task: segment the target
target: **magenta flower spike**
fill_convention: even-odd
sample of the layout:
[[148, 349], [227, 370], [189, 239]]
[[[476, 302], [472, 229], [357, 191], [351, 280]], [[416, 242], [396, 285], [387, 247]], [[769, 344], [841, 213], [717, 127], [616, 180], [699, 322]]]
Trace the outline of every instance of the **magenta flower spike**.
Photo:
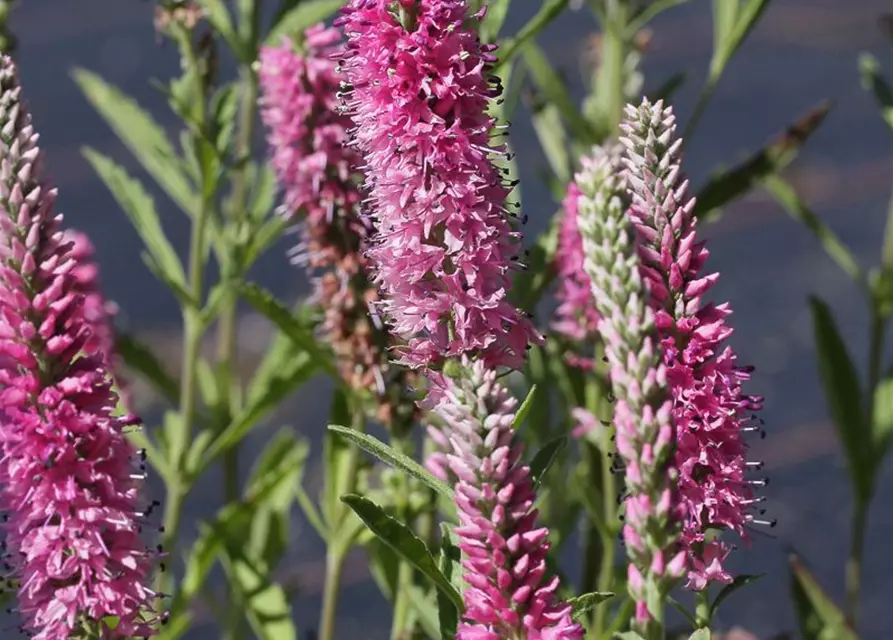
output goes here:
[[748, 462], [744, 432], [757, 430], [755, 412], [761, 409], [762, 399], [742, 392], [742, 384], [750, 378], [751, 368], [737, 365], [737, 354], [725, 343], [733, 330], [725, 323], [732, 310], [727, 303], [716, 305], [703, 300], [719, 275], [703, 271], [708, 254], [703, 241], [698, 242], [693, 214], [694, 199], [687, 197], [688, 182], [682, 178], [679, 159], [681, 142], [676, 136], [675, 118], [671, 108], [645, 100], [638, 108], [628, 105], [623, 129], [624, 161], [632, 202], [629, 212], [638, 233], [643, 277], [648, 281], [673, 404], [673, 421], [676, 427], [680, 498], [685, 508], [682, 542], [689, 555], [688, 587], [701, 591], [713, 581], [729, 583], [733, 579], [722, 565], [730, 550], [728, 544], [714, 535], [708, 535], [708, 529], [730, 530], [745, 538], [747, 524], [774, 524], [754, 519], [753, 510], [763, 499], [754, 495], [754, 488], [766, 483], [761, 480], [748, 480], [746, 470], [762, 465]]
[[305, 216], [310, 226], [330, 221], [336, 216], [355, 209], [361, 200], [354, 169], [360, 162], [360, 156], [348, 144], [348, 132], [352, 126], [351, 118], [341, 113], [337, 95], [340, 82], [332, 57], [339, 49], [341, 38], [339, 31], [320, 24], [306, 30], [299, 51], [289, 39], [276, 46], [261, 48], [258, 71], [261, 90], [260, 113], [268, 133], [267, 140], [272, 153], [271, 165], [284, 192], [283, 204], [288, 216]]
[[369, 251], [376, 283], [382, 294], [381, 308], [394, 333], [406, 343], [397, 349], [402, 362], [413, 368], [438, 367], [446, 359], [467, 355], [484, 361], [488, 368], [521, 366], [529, 343], [542, 340], [527, 317], [507, 300], [510, 276], [520, 253], [520, 234], [514, 230], [505, 199], [510, 191], [492, 158], [507, 151], [491, 142], [495, 122], [486, 109], [502, 90], [498, 80], [491, 76], [494, 46], [484, 45], [465, 23], [472, 17], [464, 0], [351, 0], [339, 20], [349, 40], [342, 64], [348, 87], [346, 105], [356, 124], [354, 140], [364, 156], [368, 205], [377, 231]]
[[340, 32], [320, 24], [307, 29], [298, 46], [287, 40], [278, 46], [261, 48], [258, 70], [261, 90], [260, 113], [267, 130], [272, 165], [283, 193], [283, 214], [297, 223], [303, 241], [294, 253], [295, 262], [306, 266], [315, 284], [314, 301], [324, 313], [317, 334], [333, 349], [342, 379], [353, 389], [373, 393], [375, 416], [395, 432], [406, 432], [417, 416], [416, 406], [407, 392], [413, 374], [389, 362], [389, 332], [369, 312], [379, 298], [368, 278], [368, 260], [363, 253], [372, 229], [369, 221], [359, 215], [361, 179], [354, 168], [362, 162], [358, 153], [347, 142], [352, 120], [341, 112], [336, 92], [340, 82], [333, 57], [341, 40]]
[[456, 640], [576, 640], [583, 637], [583, 628], [572, 621], [570, 605], [557, 602], [555, 593], [559, 585], [558, 576], [547, 578], [548, 529], [536, 526], [537, 510], [533, 508], [535, 497], [529, 468], [521, 462], [521, 447], [515, 442], [513, 425], [518, 402], [497, 381], [496, 372], [486, 369], [481, 361], [472, 363], [466, 359], [462, 363], [463, 374], [455, 379], [446, 378], [433, 410], [448, 427], [449, 450], [445, 460], [457, 479], [455, 486], [460, 525], [454, 529], [464, 555], [465, 611]]
[[597, 147], [591, 157], [584, 158], [576, 182], [579, 189], [579, 223], [585, 254], [584, 266], [591, 281], [594, 300], [600, 314], [599, 331], [604, 339], [612, 386], [616, 398], [614, 416], [617, 450], [625, 466], [626, 497], [623, 535], [630, 562], [628, 566], [628, 589], [636, 604], [634, 628], [648, 640], [662, 637], [663, 600], [684, 573], [686, 559], [678, 544], [680, 510], [675, 486], [678, 474], [673, 465], [675, 440], [671, 416], [672, 404], [668, 396], [667, 368], [661, 363], [660, 344], [653, 313], [648, 305], [648, 287], [640, 273], [634, 231], [625, 213], [619, 148], [606, 149]]
[[[0, 355], [0, 503], [5, 514], [5, 556], [18, 583], [18, 607], [23, 619], [22, 630], [41, 640], [66, 640], [85, 625], [104, 638], [146, 637], [154, 634], [153, 593], [146, 587], [154, 558], [140, 535], [147, 516], [138, 496], [144, 463], [122, 432], [139, 421], [135, 417], [114, 417], [116, 402], [107, 365], [84, 309], [84, 294], [79, 288], [74, 246], [59, 229], [60, 217], [53, 213], [56, 192], [41, 181], [42, 159], [32, 121], [23, 103], [15, 65], [8, 56], [0, 57]], [[102, 620], [110, 616], [118, 619], [114, 630]]]

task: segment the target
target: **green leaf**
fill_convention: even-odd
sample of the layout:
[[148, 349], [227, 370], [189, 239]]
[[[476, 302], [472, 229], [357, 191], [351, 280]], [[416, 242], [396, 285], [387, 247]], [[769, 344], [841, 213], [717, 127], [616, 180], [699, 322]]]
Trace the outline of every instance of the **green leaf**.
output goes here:
[[765, 574], [743, 574], [735, 577], [732, 582], [723, 586], [710, 606], [710, 618], [713, 619], [716, 615], [720, 605], [730, 596], [741, 588], [762, 578]]
[[593, 144], [597, 141], [596, 133], [590, 124], [579, 111], [567, 87], [549, 61], [542, 49], [534, 42], [530, 42], [524, 47], [523, 58], [535, 85], [547, 100], [547, 103], [556, 107], [573, 134], [574, 139], [587, 146]]
[[651, 2], [645, 3], [637, 14], [632, 18], [626, 30], [633, 35], [645, 27], [659, 15], [667, 10], [686, 3], [690, 0], [651, 0]]
[[689, 640], [711, 640], [712, 635], [710, 628], [703, 628], [695, 631], [689, 636]]
[[774, 175], [770, 175], [763, 180], [763, 185], [793, 218], [803, 223], [806, 228], [813, 233], [825, 251], [854, 282], [862, 284], [865, 277], [855, 257], [837, 236], [799, 197], [792, 187], [783, 179]]
[[83, 154], [111, 193], [129, 219], [143, 241], [156, 268], [179, 288], [186, 289], [186, 280], [184, 271], [176, 252], [165, 235], [152, 199], [137, 180], [133, 179], [119, 166], [106, 156], [88, 147], [83, 149]]
[[264, 42], [265, 46], [275, 46], [280, 44], [283, 37], [291, 37], [302, 34], [309, 27], [324, 20], [340, 8], [343, 4], [342, 0], [305, 0], [295, 7], [288, 11], [274, 23]]
[[791, 592], [799, 620], [803, 640], [858, 640], [857, 634], [846, 624], [844, 615], [821, 588], [813, 576], [797, 557], [792, 555], [789, 559], [791, 574]]
[[810, 301], [819, 371], [825, 394], [838, 435], [844, 449], [854, 486], [860, 499], [865, 500], [870, 496], [874, 479], [874, 471], [871, 466], [871, 443], [865, 421], [865, 413], [862, 406], [859, 378], [850, 356], [837, 327], [831, 310], [822, 300], [812, 297]]
[[480, 31], [481, 40], [486, 43], [493, 43], [499, 34], [507, 16], [510, 4], [510, 0], [491, 0], [487, 4], [487, 13], [481, 24]]
[[186, 172], [183, 162], [177, 155], [166, 134], [136, 102], [112, 85], [105, 82], [100, 76], [83, 69], [74, 69], [73, 78], [89, 101], [152, 177], [182, 210], [190, 214], [197, 210], [198, 196], [185, 178]]
[[879, 381], [874, 393], [872, 436], [874, 456], [874, 466], [879, 467], [887, 453], [893, 440], [893, 374]]
[[559, 436], [546, 443], [536, 454], [530, 464], [530, 473], [534, 490], [538, 489], [542, 481], [546, 474], [567, 444], [569, 439], [565, 436]]
[[558, 17], [568, 4], [570, 0], [544, 0], [540, 9], [524, 26], [515, 37], [508, 40], [501, 46], [499, 59], [494, 70], [498, 73], [501, 67], [512, 60], [515, 55], [554, 20]]
[[864, 52], [859, 58], [859, 68], [862, 85], [864, 89], [871, 92], [881, 109], [881, 116], [888, 126], [893, 130], [893, 91], [885, 79], [881, 76], [879, 63], [875, 57]]
[[[415, 615], [423, 633], [425, 638], [437, 638], [441, 637], [440, 626], [438, 616], [437, 598], [439, 591], [435, 590], [431, 593], [427, 593], [422, 589], [415, 585], [411, 585], [405, 592]], [[453, 640], [454, 635], [448, 639]]]
[[211, 443], [204, 457], [203, 465], [209, 465], [221, 454], [242, 441], [260, 421], [264, 417], [279, 406], [284, 399], [290, 395], [316, 372], [318, 363], [307, 353], [301, 353], [267, 380], [263, 393], [258, 393]]
[[571, 606], [573, 619], [578, 620], [586, 615], [590, 612], [599, 604], [613, 597], [615, 594], [608, 592], [591, 592], [570, 599], [566, 602]]
[[270, 567], [266, 566], [262, 559], [237, 546], [233, 546], [222, 556], [223, 562], [230, 584], [238, 594], [239, 604], [242, 607], [256, 638], [260, 640], [297, 640], [297, 631], [292, 620], [292, 612], [288, 597], [283, 588], [272, 580]]
[[636, 632], [632, 631], [624, 631], [626, 632], [615, 633], [613, 637], [616, 640], [646, 640], [641, 635]]
[[786, 167], [795, 159], [803, 145], [823, 122], [830, 108], [826, 101], [809, 110], [783, 133], [756, 154], [732, 169], [710, 178], [698, 193], [694, 214], [700, 218], [710, 220], [717, 218], [721, 213], [720, 209], [732, 201], [745, 195], [766, 177], [778, 173]]
[[185, 573], [170, 607], [170, 622], [162, 628], [158, 638], [162, 640], [174, 640], [182, 636], [188, 629], [193, 614], [188, 605], [195, 600], [205, 584], [218, 556], [225, 551], [244, 544], [245, 533], [249, 528], [258, 508], [276, 491], [294, 479], [289, 469], [280, 469], [278, 473], [266, 476], [243, 501], [224, 506], [212, 521], [201, 525], [199, 537], [191, 547], [186, 563]]
[[376, 536], [391, 547], [402, 557], [417, 569], [448, 597], [457, 609], [461, 610], [463, 605], [461, 595], [441, 571], [424, 542], [415, 535], [410, 528], [388, 515], [375, 503], [359, 495], [347, 494], [341, 498], [357, 515]]
[[235, 30], [232, 23], [232, 19], [224, 1], [222, 0], [198, 0], [203, 9], [205, 16], [215, 29], [224, 39], [239, 59], [245, 62], [244, 57], [244, 47]]
[[123, 359], [127, 367], [139, 373], [164, 397], [174, 405], [179, 405], [179, 383], [165, 370], [164, 366], [156, 357], [149, 347], [130, 335], [118, 333], [115, 337], [116, 339], [115, 346], [117, 354]]
[[753, 29], [762, 13], [768, 8], [770, 0], [713, 0], [714, 28], [714, 51], [710, 65], [710, 78], [718, 79], [730, 59], [746, 39]]
[[314, 360], [315, 364], [338, 380], [340, 380], [330, 352], [320, 347], [320, 343], [309, 329], [297, 320], [293, 313], [276, 300], [270, 292], [252, 283], [243, 283], [238, 286], [239, 294], [259, 312], [267, 318], [307, 353]]
[[517, 430], [523, 425], [533, 405], [537, 388], [536, 384], [532, 385], [525, 398], [515, 415], [515, 417], [512, 423], [512, 429]]
[[[445, 523], [441, 523], [441, 543], [439, 567], [444, 576], [457, 591], [461, 593], [462, 587], [461, 552], [455, 543], [451, 528]], [[456, 637], [459, 615], [459, 611], [455, 605], [442, 591], [438, 589], [437, 596], [439, 629], [441, 640], [452, 640]]]
[[536, 134], [555, 180], [562, 184], [566, 184], [572, 178], [572, 164], [569, 140], [560, 117], [558, 108], [554, 105], [546, 103], [532, 106], [531, 120]]
[[454, 492], [450, 487], [435, 477], [422, 466], [411, 458], [397, 451], [374, 437], [343, 426], [329, 424], [328, 429], [332, 432], [337, 433], [383, 462], [406, 473], [452, 501]]

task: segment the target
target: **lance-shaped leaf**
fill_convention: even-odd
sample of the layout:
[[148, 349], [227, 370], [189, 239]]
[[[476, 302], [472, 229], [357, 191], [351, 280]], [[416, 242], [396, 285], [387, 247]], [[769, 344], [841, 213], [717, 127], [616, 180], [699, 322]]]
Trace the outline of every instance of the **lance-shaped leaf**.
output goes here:
[[824, 591], [813, 576], [798, 558], [792, 555], [789, 560], [791, 575], [790, 589], [797, 613], [803, 640], [859, 640], [854, 631], [847, 625], [843, 614]]
[[76, 69], [73, 73], [73, 78], [92, 105], [146, 170], [176, 204], [185, 212], [191, 214], [196, 210], [199, 198], [185, 177], [187, 173], [184, 163], [177, 154], [164, 131], [135, 101], [99, 76], [84, 69]]
[[416, 536], [406, 525], [386, 514], [383, 509], [367, 498], [349, 493], [341, 498], [378, 538], [393, 548], [396, 552], [428, 578], [454, 605], [457, 609], [462, 610], [463, 606], [462, 597], [443, 573], [423, 541]]
[[822, 102], [811, 109], [794, 123], [781, 135], [770, 142], [767, 146], [738, 166], [710, 178], [697, 194], [697, 199], [694, 214], [701, 219], [712, 220], [720, 216], [722, 207], [746, 194], [768, 176], [779, 173], [795, 159], [803, 145], [823, 122], [830, 108], [829, 102]]
[[309, 27], [319, 22], [323, 21], [336, 11], [344, 4], [343, 0], [305, 0], [276, 18], [272, 27], [264, 42], [268, 46], [279, 45], [283, 37], [291, 37], [302, 33]]
[[893, 91], [887, 81], [882, 77], [878, 60], [870, 54], [864, 53], [859, 58], [859, 70], [863, 88], [871, 92], [881, 109], [881, 116], [888, 126], [893, 130]]
[[871, 464], [871, 450], [870, 433], [865, 422], [866, 414], [862, 404], [859, 378], [849, 353], [838, 329], [830, 308], [820, 299], [813, 297], [810, 301], [813, 320], [814, 336], [820, 375], [832, 418], [845, 453], [857, 497], [861, 500], [867, 500], [872, 492], [874, 477], [874, 471]]
[[499, 51], [499, 60], [496, 65], [496, 72], [503, 65], [510, 61], [527, 43], [538, 36], [540, 32], [548, 26], [552, 21], [558, 17], [568, 4], [570, 0], [544, 0], [539, 11], [522, 28], [516, 36], [506, 41]]
[[347, 427], [336, 425], [328, 425], [329, 430], [342, 436], [383, 462], [410, 475], [452, 501], [454, 492], [450, 487], [435, 477], [422, 466], [411, 458], [403, 454], [372, 436], [368, 435]]

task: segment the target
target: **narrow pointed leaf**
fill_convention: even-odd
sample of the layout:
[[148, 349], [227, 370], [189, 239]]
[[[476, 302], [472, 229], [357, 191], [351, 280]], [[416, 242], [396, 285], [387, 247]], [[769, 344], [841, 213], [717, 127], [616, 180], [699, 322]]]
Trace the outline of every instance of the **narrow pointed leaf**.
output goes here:
[[721, 214], [721, 208], [733, 201], [745, 195], [765, 177], [778, 173], [790, 164], [796, 157], [804, 144], [823, 122], [830, 108], [829, 103], [823, 102], [807, 112], [784, 132], [756, 154], [738, 166], [710, 178], [697, 194], [697, 200], [694, 212], [699, 218], [713, 220]]
[[116, 334], [116, 353], [122, 358], [127, 366], [140, 374], [164, 397], [174, 405], [179, 404], [179, 383], [165, 369], [163, 364], [158, 360], [150, 348], [132, 336], [125, 334]]
[[802, 201], [792, 187], [783, 179], [773, 174], [763, 180], [763, 184], [769, 192], [782, 206], [791, 217], [803, 223], [806, 227], [817, 239], [825, 251], [854, 282], [861, 284], [864, 279], [864, 274], [856, 259], [835, 233]]
[[73, 78], [94, 108], [106, 121], [115, 133], [152, 177], [182, 210], [191, 214], [197, 209], [198, 197], [185, 177], [186, 173], [183, 163], [177, 154], [164, 131], [135, 101], [99, 76], [84, 69], [74, 69]]
[[862, 406], [859, 378], [846, 346], [840, 334], [830, 308], [820, 299], [813, 297], [810, 301], [813, 320], [814, 336], [820, 375], [832, 418], [845, 453], [853, 482], [859, 496], [864, 499], [870, 495], [873, 482], [873, 470], [871, 466], [870, 435], [865, 423], [865, 412]]
[[560, 436], [546, 443], [536, 454], [530, 464], [530, 472], [534, 490], [537, 490], [546, 474], [567, 444], [569, 439], [565, 436]]
[[791, 592], [804, 640], [859, 640], [854, 631], [846, 624], [844, 616], [808, 570], [796, 556], [791, 556], [789, 563], [791, 571]]
[[383, 462], [410, 475], [445, 497], [452, 500], [454, 495], [453, 489], [435, 477], [421, 465], [411, 458], [397, 451], [374, 437], [343, 426], [335, 425], [328, 425], [329, 430], [342, 436]]
[[359, 495], [347, 494], [341, 498], [379, 539], [386, 543], [430, 580], [441, 591], [445, 594], [460, 611], [463, 606], [462, 597], [442, 572], [424, 542], [420, 539], [404, 524], [388, 515], [375, 503]]
[[859, 69], [863, 88], [871, 92], [881, 109], [881, 116], [888, 126], [893, 130], [893, 91], [887, 81], [882, 77], [878, 60], [870, 54], [864, 53], [859, 58]]
[[541, 31], [547, 27], [569, 4], [569, 0], [544, 0], [539, 11], [518, 33], [515, 37], [507, 40], [498, 52], [499, 60], [496, 65], [496, 71], [510, 60], [531, 40], [537, 37]]
[[716, 616], [719, 606], [729, 597], [734, 593], [743, 587], [756, 581], [762, 578], [766, 574], [754, 574], [750, 575], [737, 575], [732, 582], [723, 586], [710, 606], [711, 614], [711, 619]]
[[512, 424], [512, 429], [517, 430], [523, 425], [532, 407], [536, 395], [537, 385], [535, 384], [531, 386], [531, 387], [527, 395], [516, 413], [515, 417]]

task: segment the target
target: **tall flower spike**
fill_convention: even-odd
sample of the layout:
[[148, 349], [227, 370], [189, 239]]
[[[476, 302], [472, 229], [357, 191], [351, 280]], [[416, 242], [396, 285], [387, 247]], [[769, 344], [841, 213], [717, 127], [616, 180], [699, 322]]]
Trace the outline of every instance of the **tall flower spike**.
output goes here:
[[[6, 560], [19, 583], [18, 596], [24, 631], [41, 640], [64, 640], [86, 625], [105, 638], [153, 636], [152, 593], [146, 586], [154, 557], [140, 537], [145, 515], [139, 505], [140, 457], [123, 435], [123, 428], [139, 423], [135, 417], [114, 417], [116, 398], [112, 392], [110, 376], [83, 310], [83, 294], [78, 292], [72, 243], [65, 240], [53, 211], [56, 193], [41, 182], [42, 157], [28, 111], [23, 106], [16, 68], [9, 57], [0, 57], [0, 356], [0, 487], [0, 504], [6, 515]], [[103, 619], [112, 616], [119, 620], [115, 629], [108, 628]]]
[[409, 428], [416, 417], [415, 405], [406, 392], [411, 386], [411, 374], [388, 361], [389, 334], [385, 327], [370, 316], [370, 307], [379, 299], [368, 278], [366, 257], [362, 254], [372, 226], [358, 214], [360, 180], [353, 168], [361, 162], [357, 152], [347, 145], [351, 119], [340, 113], [336, 95], [339, 82], [332, 57], [340, 38], [339, 32], [319, 24], [305, 31], [300, 51], [287, 39], [279, 46], [262, 48], [258, 70], [262, 92], [260, 105], [271, 151], [271, 163], [284, 194], [283, 214], [299, 222], [302, 242], [295, 254], [295, 261], [306, 266], [314, 277], [315, 299], [325, 314], [319, 327], [320, 338], [333, 347], [341, 376], [353, 390], [374, 392], [376, 416], [385, 424], [399, 433]]
[[520, 234], [513, 229], [505, 199], [510, 191], [492, 158], [507, 151], [491, 142], [495, 122], [487, 113], [488, 104], [502, 92], [498, 80], [491, 77], [494, 46], [484, 45], [464, 23], [471, 17], [465, 0], [351, 0], [339, 20], [349, 40], [343, 63], [349, 90], [345, 103], [356, 124], [355, 141], [364, 156], [368, 205], [377, 229], [369, 254], [383, 299], [381, 307], [395, 334], [407, 342], [398, 350], [403, 362], [412, 367], [438, 366], [447, 358], [469, 355], [483, 360], [489, 367], [520, 367], [530, 342], [542, 340], [527, 317], [506, 299], [511, 273], [520, 254]]
[[584, 158], [576, 180], [581, 193], [579, 201], [579, 222], [586, 257], [584, 265], [592, 284], [594, 299], [601, 316], [599, 330], [604, 339], [613, 390], [616, 397], [614, 421], [618, 454], [624, 462], [627, 494], [623, 535], [631, 562], [628, 568], [628, 588], [636, 603], [635, 625], [645, 638], [651, 638], [662, 622], [663, 598], [684, 573], [685, 554], [678, 550], [679, 511], [675, 486], [678, 474], [673, 465], [674, 435], [671, 419], [671, 403], [667, 396], [667, 370], [661, 363], [660, 346], [652, 312], [648, 305], [648, 289], [639, 272], [634, 233], [625, 214], [620, 173], [620, 149], [596, 147], [591, 158]]
[[465, 374], [458, 380], [446, 379], [434, 410], [448, 427], [450, 451], [446, 461], [457, 478], [456, 493], [460, 524], [454, 530], [464, 553], [463, 566], [466, 583], [464, 620], [457, 633], [457, 640], [576, 640], [582, 638], [584, 629], [572, 621], [569, 605], [556, 602], [555, 593], [559, 585], [558, 577], [547, 578], [546, 557], [549, 547], [546, 528], [536, 526], [537, 510], [533, 508], [535, 497], [528, 467], [521, 462], [521, 446], [515, 443], [513, 424], [518, 403], [497, 381], [496, 372], [486, 369], [481, 361], [472, 363], [465, 358], [461, 366]]
[[746, 479], [746, 469], [762, 466], [746, 461], [747, 448], [742, 432], [757, 430], [755, 412], [761, 409], [762, 398], [743, 394], [742, 383], [750, 378], [751, 369], [738, 366], [736, 353], [724, 343], [733, 332], [724, 319], [732, 313], [729, 304], [704, 303], [703, 297], [717, 280], [719, 274], [703, 272], [708, 253], [703, 242], [697, 242], [693, 212], [694, 199], [687, 199], [688, 182], [682, 179], [679, 159], [681, 142], [675, 135], [676, 125], [672, 110], [659, 102], [652, 104], [645, 100], [638, 108], [628, 105], [623, 130], [624, 160], [632, 201], [629, 212], [638, 232], [643, 277], [649, 282], [656, 324], [660, 334], [673, 404], [673, 418], [677, 435], [676, 463], [680, 473], [679, 486], [685, 513], [682, 541], [690, 557], [689, 587], [702, 590], [712, 581], [731, 582], [731, 577], [722, 565], [730, 549], [725, 542], [708, 533], [708, 529], [729, 529], [744, 537], [748, 523], [774, 524], [753, 518], [752, 510], [763, 500], [754, 496], [753, 487], [763, 485], [766, 481]]

